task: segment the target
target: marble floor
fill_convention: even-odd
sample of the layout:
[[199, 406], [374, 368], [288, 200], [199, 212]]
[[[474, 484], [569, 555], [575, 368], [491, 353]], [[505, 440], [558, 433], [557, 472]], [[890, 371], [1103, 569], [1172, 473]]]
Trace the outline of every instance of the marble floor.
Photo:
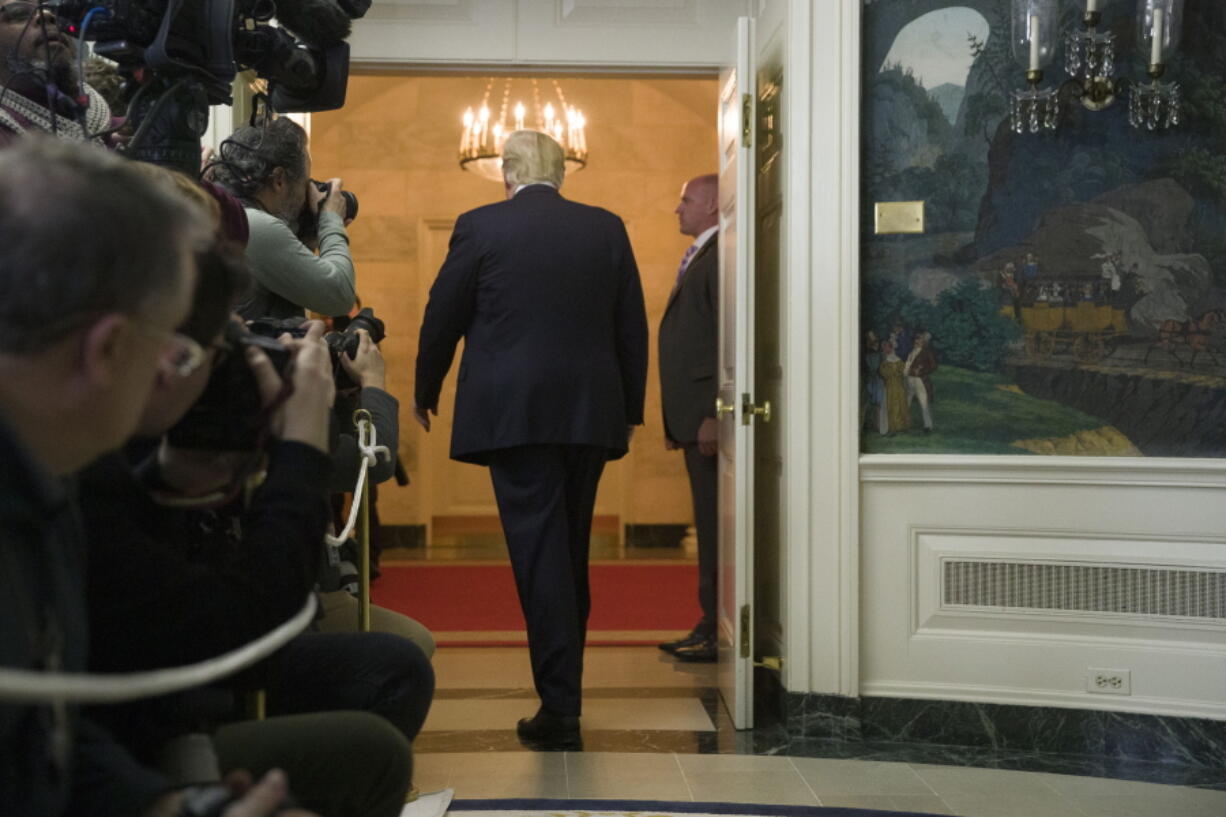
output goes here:
[[[582, 752], [528, 752], [515, 740], [514, 723], [537, 708], [524, 648], [451, 647], [438, 649], [434, 661], [439, 687], [430, 716], [416, 743], [416, 784], [423, 792], [451, 786], [457, 798], [504, 798], [509, 797], [649, 799], [838, 806], [982, 817], [1217, 817], [1226, 816], [1226, 791], [1144, 780], [1196, 780], [1169, 769], [1133, 769], [1135, 780], [1110, 779], [1102, 774], [1121, 774], [1120, 769], [1087, 769], [1087, 774], [1055, 773], [1078, 768], [1075, 764], [985, 758], [982, 752], [937, 751], [930, 747], [885, 747], [788, 740], [778, 728], [734, 731], [718, 697], [714, 665], [682, 665], [652, 647], [602, 647], [587, 650]], [[976, 768], [987, 764], [1020, 768]]]

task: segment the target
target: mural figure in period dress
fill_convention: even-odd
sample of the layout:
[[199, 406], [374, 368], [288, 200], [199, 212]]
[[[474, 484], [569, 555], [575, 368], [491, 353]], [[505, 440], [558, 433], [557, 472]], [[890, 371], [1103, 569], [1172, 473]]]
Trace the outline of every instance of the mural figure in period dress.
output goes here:
[[862, 425], [863, 429], [874, 429], [883, 434], [887, 433], [887, 417], [885, 409], [885, 385], [878, 371], [882, 360], [881, 344], [875, 332], [871, 331], [866, 332], [862, 358], [863, 365], [862, 378], [864, 391], [865, 413]]
[[878, 373], [883, 380], [885, 396], [886, 431], [890, 434], [910, 430], [910, 412], [904, 373], [905, 363], [895, 352], [894, 345], [889, 341], [884, 341], [880, 347], [884, 357], [878, 368]]
[[931, 334], [925, 330], [917, 336], [912, 350], [906, 361], [903, 372], [906, 378], [907, 398], [907, 419], [910, 420], [910, 408], [912, 400], [918, 400], [920, 405], [924, 433], [930, 433], [934, 427], [930, 407], [933, 395], [931, 376], [938, 367], [934, 350], [931, 344]]

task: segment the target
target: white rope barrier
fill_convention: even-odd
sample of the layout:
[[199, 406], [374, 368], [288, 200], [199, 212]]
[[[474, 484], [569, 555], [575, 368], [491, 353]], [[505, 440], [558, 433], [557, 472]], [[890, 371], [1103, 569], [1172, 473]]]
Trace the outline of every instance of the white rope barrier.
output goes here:
[[221, 656], [191, 665], [144, 672], [115, 674], [59, 673], [0, 668], [0, 700], [23, 702], [63, 702], [81, 704], [117, 703], [135, 699], [162, 695], [208, 684], [241, 670], [267, 657], [302, 632], [313, 620], [316, 609], [316, 600], [313, 592], [307, 598], [301, 610], [290, 619], [256, 640]]
[[377, 463], [379, 455], [382, 455], [385, 461], [391, 462], [391, 451], [386, 445], [377, 445], [377, 430], [372, 422], [367, 419], [357, 420], [358, 446], [362, 459], [351, 505], [349, 517], [345, 529], [336, 536], [326, 535], [326, 543], [333, 547], [339, 547], [351, 537], [355, 528], [360, 507], [360, 499], [366, 481], [369, 468]]

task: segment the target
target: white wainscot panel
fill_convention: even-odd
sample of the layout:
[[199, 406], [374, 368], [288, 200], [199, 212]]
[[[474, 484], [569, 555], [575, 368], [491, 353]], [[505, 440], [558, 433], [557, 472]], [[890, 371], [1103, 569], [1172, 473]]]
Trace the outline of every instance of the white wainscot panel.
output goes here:
[[364, 18], [355, 22], [350, 40], [352, 61], [359, 63], [389, 63], [510, 62], [515, 59], [515, 3], [504, 0], [376, 0]]
[[[867, 458], [862, 461], [861, 694], [1119, 710], [1226, 719], [1226, 484], [1222, 464], [1205, 461], [1107, 463], [1046, 458], [933, 458], [927, 461]], [[1130, 670], [1131, 694], [1089, 693], [1090, 669]]]
[[518, 60], [528, 63], [598, 64], [655, 67], [720, 67], [732, 58], [736, 18], [746, 14], [748, 6], [744, 0], [520, 0], [518, 26]]

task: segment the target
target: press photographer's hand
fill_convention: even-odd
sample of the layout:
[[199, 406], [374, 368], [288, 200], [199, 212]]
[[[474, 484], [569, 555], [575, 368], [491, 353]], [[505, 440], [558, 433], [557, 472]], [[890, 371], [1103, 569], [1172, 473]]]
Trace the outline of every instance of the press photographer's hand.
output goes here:
[[[292, 392], [275, 414], [272, 425], [273, 432], [282, 439], [310, 444], [326, 454], [329, 450], [328, 437], [330, 410], [336, 393], [329, 352], [322, 338], [324, 328], [322, 322], [310, 321], [305, 336], [298, 340], [284, 334], [279, 340], [290, 349], [291, 355], [286, 374], [292, 384]], [[250, 346], [246, 352], [263, 400], [266, 406], [280, 395], [283, 381], [263, 352]]]
[[364, 329], [358, 329], [356, 333], [359, 339], [355, 357], [351, 360], [348, 354], [340, 354], [341, 365], [353, 381], [363, 388], [371, 387], [385, 389], [386, 383], [385, 362], [378, 347], [370, 337], [369, 332]]
[[320, 205], [321, 211], [326, 211], [334, 213], [344, 220], [346, 215], [346, 203], [344, 198], [341, 194], [342, 189], [342, 180], [339, 178], [332, 178], [325, 182], [329, 185], [328, 192]]

